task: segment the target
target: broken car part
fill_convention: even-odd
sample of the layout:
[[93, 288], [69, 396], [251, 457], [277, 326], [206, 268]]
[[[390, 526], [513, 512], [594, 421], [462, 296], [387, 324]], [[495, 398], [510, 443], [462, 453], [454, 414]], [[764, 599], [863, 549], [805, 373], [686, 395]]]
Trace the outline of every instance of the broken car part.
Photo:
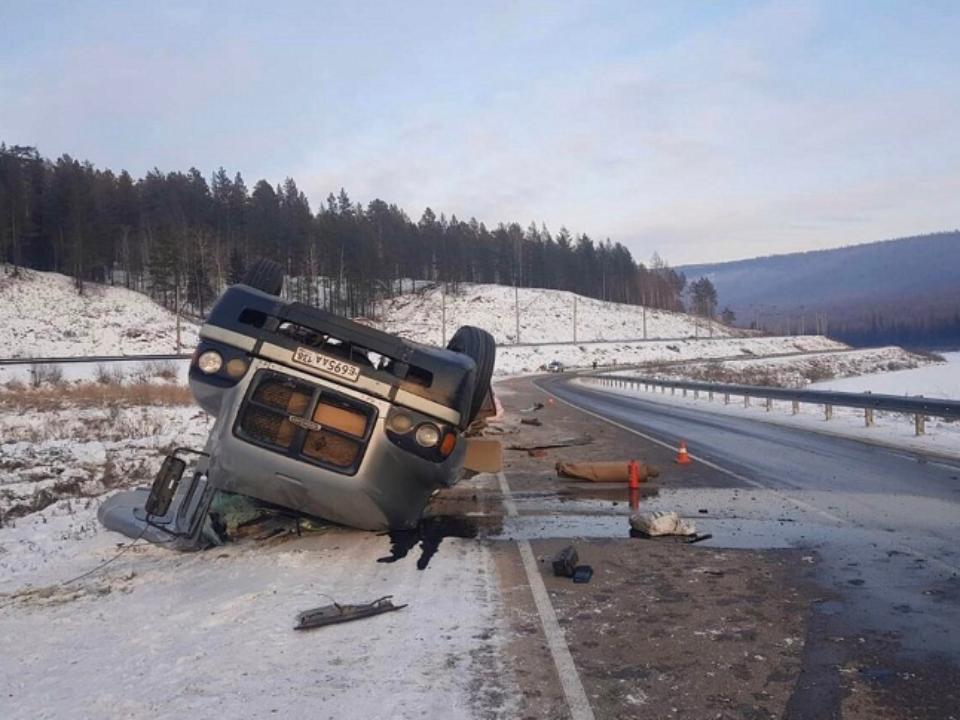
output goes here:
[[298, 613], [295, 630], [305, 630], [355, 620], [398, 610], [405, 608], [408, 604], [400, 605], [392, 605], [392, 594], [368, 603], [360, 604], [342, 605], [335, 603]]
[[[576, 479], [594, 482], [626, 483], [629, 479], [629, 460], [621, 461], [585, 462], [557, 462], [555, 467], [557, 475], [562, 478]], [[637, 463], [640, 482], [659, 476], [659, 470], [653, 466]]]
[[587, 565], [580, 565], [575, 568], [573, 575], [573, 583], [589, 583], [593, 574], [593, 570], [591, 566]]
[[552, 449], [587, 445], [593, 442], [593, 438], [588, 435], [579, 436], [560, 439], [556, 441], [537, 444], [517, 445], [508, 446], [510, 450], [528, 451]]
[[632, 529], [643, 535], [651, 537], [672, 535], [689, 536], [696, 535], [696, 528], [692, 521], [681, 519], [676, 512], [668, 512], [658, 511], [651, 513], [636, 513], [631, 516], [629, 521]]
[[573, 577], [579, 558], [578, 554], [574, 546], [571, 545], [564, 548], [553, 558], [552, 563], [553, 571], [555, 576], [569, 577]]

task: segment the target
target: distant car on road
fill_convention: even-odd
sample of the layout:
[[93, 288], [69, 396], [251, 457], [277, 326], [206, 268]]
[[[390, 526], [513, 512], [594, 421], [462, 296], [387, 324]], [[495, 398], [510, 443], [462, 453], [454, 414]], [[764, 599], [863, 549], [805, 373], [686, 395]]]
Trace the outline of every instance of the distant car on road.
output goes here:
[[564, 372], [565, 366], [560, 361], [554, 360], [549, 363], [546, 367], [547, 371], [555, 373], [560, 373]]

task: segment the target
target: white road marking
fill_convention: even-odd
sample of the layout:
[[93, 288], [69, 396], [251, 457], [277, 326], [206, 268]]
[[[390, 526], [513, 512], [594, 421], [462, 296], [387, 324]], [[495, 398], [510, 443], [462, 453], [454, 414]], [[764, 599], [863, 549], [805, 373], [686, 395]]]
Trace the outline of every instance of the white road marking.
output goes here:
[[[702, 458], [689, 452], [690, 457], [704, 465], [754, 487], [769, 491], [781, 499], [792, 503], [800, 508], [819, 515], [842, 525], [847, 524], [843, 519], [827, 511], [803, 501], [789, 496], [780, 491]], [[596, 413], [578, 406], [560, 397], [549, 390], [538, 385], [534, 384], [538, 389], [577, 411], [582, 412], [647, 440], [668, 449], [673, 450], [673, 446], [659, 439]], [[904, 549], [914, 555], [955, 574], [960, 574], [959, 568], [937, 558], [923, 553], [908, 545], [900, 544]]]
[[[529, 541], [523, 538], [517, 541], [527, 579], [540, 617], [546, 640], [556, 667], [564, 695], [573, 720], [594, 720], [594, 714], [547, 592]], [[497, 474], [505, 508], [508, 516], [517, 518], [519, 514], [506, 478], [503, 472]]]
[[[688, 452], [689, 456], [696, 461], [721, 473], [754, 487], [767, 490], [782, 499], [790, 502], [803, 509], [821, 516], [842, 526], [845, 521], [839, 517], [827, 511], [787, 495], [782, 492], [760, 482], [718, 465], [697, 455]], [[578, 406], [560, 397], [543, 387], [537, 386], [542, 391], [578, 411], [585, 413], [619, 428], [630, 432], [667, 449], [675, 450], [675, 447], [666, 442], [611, 419]]]

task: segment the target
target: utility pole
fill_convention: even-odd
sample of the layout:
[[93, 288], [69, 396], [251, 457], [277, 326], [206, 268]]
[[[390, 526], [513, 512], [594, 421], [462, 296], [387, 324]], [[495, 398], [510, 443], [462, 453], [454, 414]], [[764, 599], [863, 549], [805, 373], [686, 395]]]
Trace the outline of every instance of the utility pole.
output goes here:
[[444, 282], [441, 289], [441, 324], [442, 346], [446, 348], [446, 308], [445, 304], [446, 290], [446, 283]]
[[573, 340], [576, 344], [577, 340], [577, 301], [578, 299], [576, 293], [573, 296]]
[[522, 265], [521, 246], [520, 238], [518, 235], [517, 240], [517, 266], [514, 274], [515, 288], [515, 344], [520, 344], [520, 321], [519, 298], [519, 294], [518, 290]]
[[181, 349], [181, 320], [180, 301], [179, 278], [175, 278], [175, 303], [176, 325], [176, 353], [180, 355]]

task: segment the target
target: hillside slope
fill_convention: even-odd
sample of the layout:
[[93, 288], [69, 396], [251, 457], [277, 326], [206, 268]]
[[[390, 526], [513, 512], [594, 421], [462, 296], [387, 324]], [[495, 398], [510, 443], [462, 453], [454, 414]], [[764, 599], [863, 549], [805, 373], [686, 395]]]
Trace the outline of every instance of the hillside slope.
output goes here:
[[[144, 295], [124, 288], [85, 283], [83, 295], [78, 293], [71, 278], [60, 274], [21, 269], [18, 279], [0, 273], [0, 323], [4, 344], [0, 352], [1, 357], [34, 357], [171, 353], [176, 351], [176, 316]], [[183, 319], [181, 329], [182, 352], [187, 352], [197, 343], [197, 326]]]
[[960, 300], [960, 284], [956, 280], [960, 267], [960, 232], [955, 231], [819, 251], [771, 256], [717, 264], [690, 265], [680, 268], [690, 281], [703, 276], [710, 278], [717, 290], [721, 307], [730, 305], [743, 325], [759, 319], [760, 325], [772, 330], [787, 329], [786, 322], [796, 329], [802, 315], [809, 330], [813, 328], [815, 314], [825, 315], [843, 339], [860, 340], [852, 335], [868, 329], [875, 332], [874, 342], [909, 340], [888, 334], [895, 326], [946, 325], [945, 332], [952, 333], [952, 325]]
[[[743, 333], [716, 322], [711, 323], [685, 314], [601, 301], [556, 290], [519, 288], [519, 303], [515, 302], [514, 288], [500, 285], [478, 284], [461, 284], [459, 292], [446, 294], [446, 334], [448, 340], [460, 325], [475, 325], [491, 332], [499, 343], [516, 344], [516, 306], [520, 309], [520, 343], [552, 343], [574, 341], [574, 303], [576, 298], [576, 341], [644, 339], [644, 313], [646, 317], [646, 339], [671, 339], [693, 337], [724, 337], [739, 336]], [[377, 325], [385, 330], [422, 342], [441, 345], [444, 335], [441, 328], [443, 299], [440, 287], [434, 287], [424, 291], [395, 297], [384, 303]]]

